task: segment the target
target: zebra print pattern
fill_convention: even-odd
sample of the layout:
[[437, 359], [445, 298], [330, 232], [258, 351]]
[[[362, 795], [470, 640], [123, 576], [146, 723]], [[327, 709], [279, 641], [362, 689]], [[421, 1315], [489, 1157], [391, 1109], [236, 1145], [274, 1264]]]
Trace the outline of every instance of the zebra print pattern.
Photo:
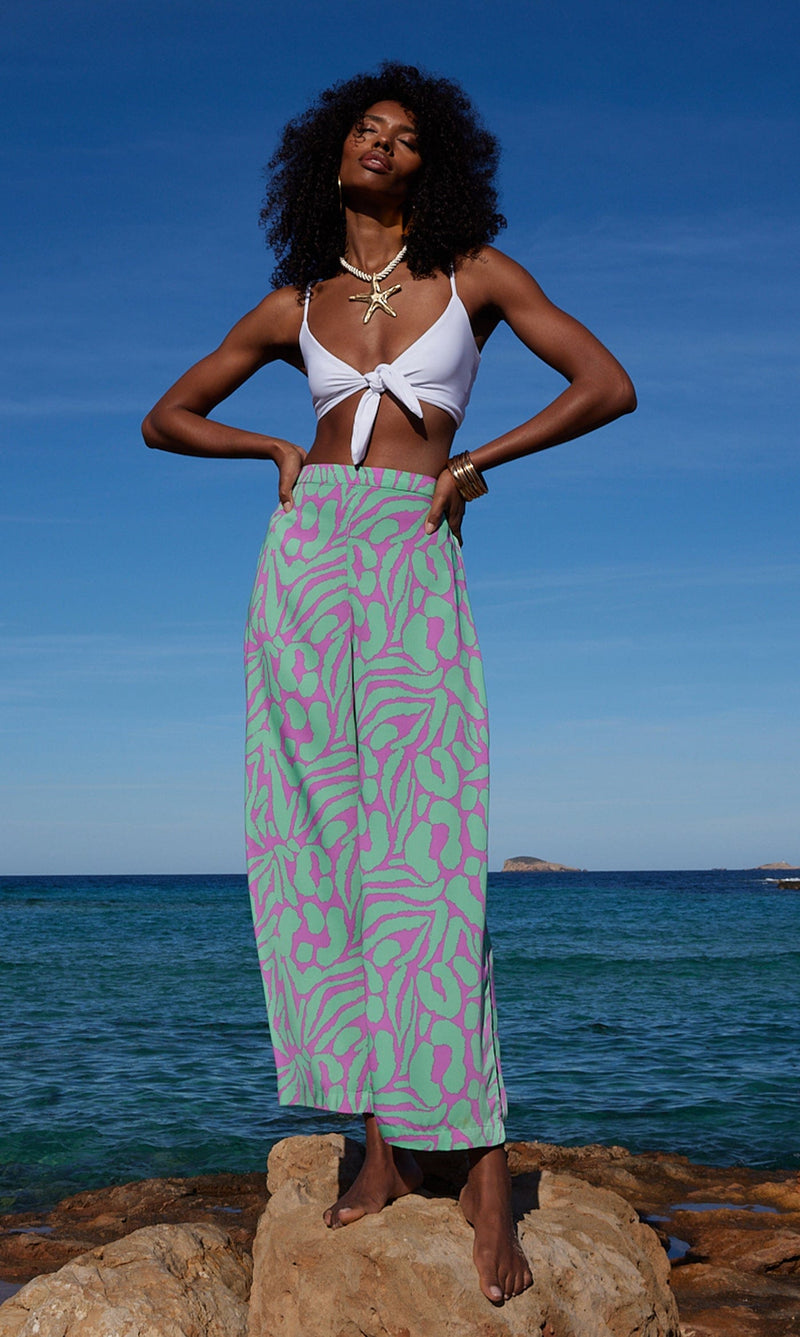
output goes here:
[[430, 537], [423, 532], [435, 480], [396, 470], [306, 465], [295, 488], [295, 509], [273, 514], [257, 570], [247, 629], [247, 850], [253, 917], [278, 1075], [279, 1100], [347, 1112], [373, 1112], [387, 1142], [423, 1150], [492, 1145], [504, 1141], [505, 1096], [499, 1066], [490, 946], [485, 924], [488, 739], [483, 673], [459, 547], [445, 523]]

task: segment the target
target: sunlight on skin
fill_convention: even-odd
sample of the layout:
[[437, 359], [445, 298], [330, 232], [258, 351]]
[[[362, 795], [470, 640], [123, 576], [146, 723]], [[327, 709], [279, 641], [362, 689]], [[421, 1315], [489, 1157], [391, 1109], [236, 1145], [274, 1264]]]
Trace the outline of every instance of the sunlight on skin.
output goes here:
[[[511, 1183], [504, 1147], [475, 1148], [469, 1153], [470, 1165], [468, 1181], [458, 1198], [461, 1210], [475, 1233], [473, 1256], [482, 1292], [493, 1304], [499, 1305], [521, 1293], [532, 1284], [532, 1275], [516, 1234], [511, 1205]], [[326, 1224], [334, 1230], [352, 1224], [366, 1215], [377, 1214], [391, 1201], [416, 1191], [422, 1184], [423, 1176], [415, 1157], [408, 1149], [389, 1146], [381, 1136], [374, 1114], [364, 1117], [366, 1140], [365, 1161], [354, 1183], [323, 1215]]]

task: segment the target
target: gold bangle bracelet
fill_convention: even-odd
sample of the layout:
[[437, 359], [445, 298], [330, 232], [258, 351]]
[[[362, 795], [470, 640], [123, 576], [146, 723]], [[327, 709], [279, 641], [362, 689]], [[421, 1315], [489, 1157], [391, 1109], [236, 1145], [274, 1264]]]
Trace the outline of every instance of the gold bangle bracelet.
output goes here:
[[467, 501], [473, 500], [488, 493], [488, 487], [484, 479], [475, 466], [468, 451], [450, 458], [447, 466], [452, 475], [460, 495]]

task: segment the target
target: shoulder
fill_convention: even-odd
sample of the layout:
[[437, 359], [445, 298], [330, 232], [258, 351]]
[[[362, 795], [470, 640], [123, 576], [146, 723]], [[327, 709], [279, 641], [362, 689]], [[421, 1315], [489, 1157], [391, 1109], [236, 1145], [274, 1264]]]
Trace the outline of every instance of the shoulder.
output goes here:
[[268, 321], [271, 326], [279, 325], [290, 330], [295, 327], [299, 329], [303, 312], [303, 295], [294, 285], [271, 290], [255, 308], [252, 314], [263, 320]]
[[303, 299], [295, 287], [284, 287], [270, 292], [236, 324], [227, 337], [228, 341], [261, 347], [265, 350], [284, 350], [297, 345], [303, 313]]
[[516, 329], [521, 320], [539, 319], [550, 309], [550, 304], [533, 276], [519, 263], [495, 247], [486, 246], [474, 255], [457, 260], [455, 268], [457, 290], [468, 313], [476, 340], [481, 348], [500, 322], [504, 321]]
[[493, 304], [504, 305], [507, 299], [522, 290], [530, 297], [542, 291], [530, 272], [515, 260], [495, 247], [487, 245], [474, 255], [459, 259], [456, 263], [456, 278], [460, 291], [462, 287], [481, 304]]

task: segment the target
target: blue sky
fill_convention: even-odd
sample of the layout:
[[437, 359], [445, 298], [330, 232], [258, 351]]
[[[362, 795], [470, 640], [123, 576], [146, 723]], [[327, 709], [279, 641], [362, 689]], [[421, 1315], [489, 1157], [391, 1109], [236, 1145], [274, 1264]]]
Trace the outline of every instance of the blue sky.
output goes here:
[[[564, 3], [344, 5], [161, 0], [12, 4], [4, 17], [2, 68], [12, 113], [1, 142], [6, 256], [0, 404], [3, 437], [0, 872], [231, 871], [242, 869], [242, 627], [258, 549], [275, 494], [271, 465], [178, 458], [145, 450], [137, 423], [158, 394], [264, 294], [271, 266], [257, 223], [263, 168], [282, 124], [326, 84], [391, 56], [460, 79], [503, 144], [500, 191], [509, 226], [498, 243], [531, 269], [553, 299], [592, 327], [629, 368], [640, 396], [639, 412], [595, 435], [490, 474], [491, 496], [469, 509], [465, 552], [490, 686], [493, 781], [491, 867], [523, 851], [592, 868], [750, 866], [774, 858], [800, 862], [798, 692], [797, 256], [800, 252], [796, 3]], [[560, 381], [503, 331], [490, 342], [458, 445], [466, 450], [528, 416], [559, 390]], [[304, 380], [288, 368], [268, 368], [224, 406], [221, 417], [307, 443], [314, 425]]]

